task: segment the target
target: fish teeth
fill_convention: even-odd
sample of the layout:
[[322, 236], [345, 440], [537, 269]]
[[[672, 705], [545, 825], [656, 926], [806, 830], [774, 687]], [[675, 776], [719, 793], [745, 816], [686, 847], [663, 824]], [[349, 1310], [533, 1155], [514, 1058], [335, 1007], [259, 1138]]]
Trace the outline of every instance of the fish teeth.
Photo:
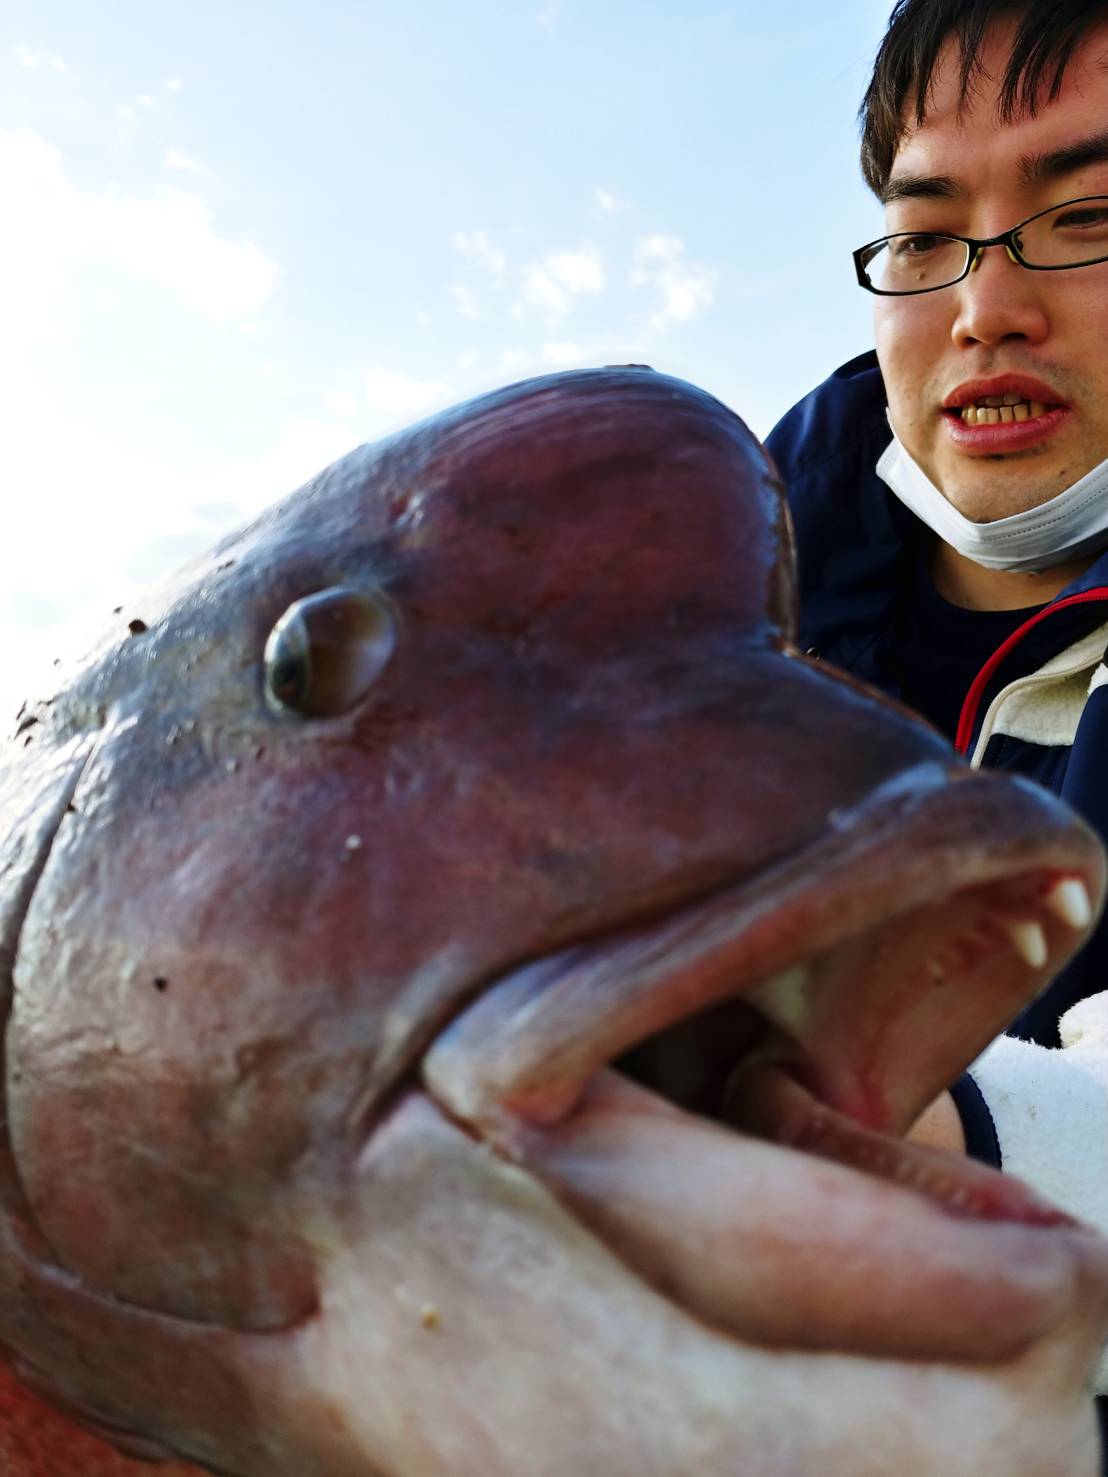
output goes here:
[[1075, 929], [1084, 929], [1092, 920], [1092, 908], [1086, 887], [1078, 878], [1067, 878], [1056, 884], [1044, 899], [1045, 906], [1060, 920]]
[[1015, 948], [1029, 967], [1037, 969], [1046, 964], [1048, 957], [1048, 952], [1045, 934], [1040, 924], [1032, 920], [1012, 921], [1005, 924], [1005, 929]]
[[770, 1022], [793, 1036], [804, 1035], [810, 1020], [812, 1005], [810, 994], [811, 971], [807, 965], [801, 964], [787, 969], [766, 980], [748, 993], [752, 1004], [763, 1013]]

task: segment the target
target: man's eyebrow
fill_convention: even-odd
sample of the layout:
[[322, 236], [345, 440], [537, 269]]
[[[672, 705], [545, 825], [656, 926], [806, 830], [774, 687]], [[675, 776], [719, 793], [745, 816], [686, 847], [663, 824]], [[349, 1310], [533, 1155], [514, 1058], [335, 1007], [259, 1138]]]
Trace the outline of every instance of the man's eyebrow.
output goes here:
[[[967, 193], [965, 186], [951, 176], [943, 175], [915, 175], [907, 174], [889, 180], [880, 196], [881, 202], [887, 205], [900, 199], [955, 199], [964, 197]], [[1104, 137], [1108, 142], [1108, 132]]]
[[[1017, 163], [1017, 172], [1025, 184], [1038, 185], [1060, 179], [1088, 165], [1108, 162], [1108, 129], [1057, 149], [1039, 153], [1022, 155]], [[963, 198], [968, 192], [964, 184], [950, 175], [924, 175], [906, 174], [889, 180], [880, 197], [883, 204], [905, 199], [936, 199], [947, 200]]]
[[1089, 164], [1108, 162], [1108, 129], [1056, 150], [1037, 154], [1022, 155], [1018, 164], [1019, 174], [1025, 183], [1034, 185], [1056, 180]]

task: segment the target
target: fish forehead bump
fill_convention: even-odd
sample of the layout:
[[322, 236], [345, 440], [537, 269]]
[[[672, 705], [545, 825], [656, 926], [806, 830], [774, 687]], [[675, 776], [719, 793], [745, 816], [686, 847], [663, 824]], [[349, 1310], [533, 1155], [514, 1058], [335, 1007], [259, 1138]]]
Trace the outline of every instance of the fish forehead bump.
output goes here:
[[112, 626], [76, 672], [61, 669], [52, 716], [55, 732], [89, 732], [118, 704], [131, 713], [210, 697], [230, 676], [243, 695], [242, 676], [275, 623], [296, 600], [342, 584], [395, 591], [401, 616], [414, 610], [423, 626], [480, 632], [540, 616], [544, 628], [571, 606], [578, 610], [575, 634], [591, 648], [616, 631], [649, 633], [674, 622], [690, 635], [710, 630], [759, 643], [791, 638], [796, 623], [791, 529], [782, 487], [769, 458], [741, 420], [722, 403], [688, 383], [645, 369], [612, 368], [542, 376], [478, 397], [379, 441], [354, 449], [160, 586], [117, 610]]
[[612, 368], [542, 376], [478, 397], [343, 459], [283, 506], [289, 518], [274, 538], [305, 553], [314, 545], [373, 548], [377, 568], [404, 571], [420, 584], [419, 598], [432, 615], [447, 610], [455, 620], [510, 601], [515, 609], [548, 608], [572, 599], [617, 606], [626, 622], [693, 600], [744, 627], [791, 634], [793, 607], [791, 535], [782, 487], [769, 459], [742, 421], [715, 398], [680, 380], [645, 369]]

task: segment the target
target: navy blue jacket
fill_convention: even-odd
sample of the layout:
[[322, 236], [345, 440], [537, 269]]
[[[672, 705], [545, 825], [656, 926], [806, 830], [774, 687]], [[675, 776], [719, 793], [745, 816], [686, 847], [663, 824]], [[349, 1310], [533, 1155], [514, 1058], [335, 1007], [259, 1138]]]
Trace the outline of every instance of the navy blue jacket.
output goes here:
[[[911, 588], [926, 529], [875, 474], [877, 459], [891, 440], [884, 387], [874, 352], [868, 352], [844, 365], [784, 417], [766, 441], [788, 489], [798, 546], [800, 590], [800, 645], [892, 695], [900, 697], [895, 634], [897, 606]], [[1103, 667], [1103, 642], [1095, 634], [1101, 627], [1108, 642], [1108, 556], [1107, 552], [1042, 611], [1032, 630], [1023, 631], [985, 666], [963, 703], [959, 748], [984, 766], [1010, 769], [1040, 783], [1064, 799], [1108, 840], [1108, 674]], [[982, 747], [978, 742], [991, 703], [1012, 682], [1042, 668], [1045, 657], [1066, 651], [1083, 639], [1094, 648], [1091, 691], [1082, 679], [1070, 692], [1075, 732], [1044, 742], [1009, 732], [992, 733]], [[1012, 1033], [1047, 1046], [1058, 1046], [1057, 1019], [1076, 1001], [1108, 987], [1108, 923], [1103, 921], [1093, 939], [1052, 986], [1013, 1024]]]

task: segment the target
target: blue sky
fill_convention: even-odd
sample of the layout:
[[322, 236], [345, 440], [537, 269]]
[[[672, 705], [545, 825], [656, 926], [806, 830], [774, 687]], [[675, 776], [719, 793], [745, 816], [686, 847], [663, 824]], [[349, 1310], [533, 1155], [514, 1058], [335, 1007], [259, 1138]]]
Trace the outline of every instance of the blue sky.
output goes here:
[[891, 0], [854, 0], [849, 13], [809, 0], [786, 7], [693, 0], [408, 0], [407, 4], [225, 0], [172, 8], [129, 0], [6, 0], [0, 25], [0, 395], [6, 424], [0, 447], [5, 536], [0, 545], [0, 630], [9, 658], [0, 681], [0, 708], [17, 705], [36, 670], [94, 636], [112, 607], [356, 444], [475, 392], [538, 372], [606, 362], [644, 362], [695, 381], [727, 401], [759, 433], [829, 370], [871, 343], [869, 303], [853, 283], [849, 250], [877, 232], [881, 214], [857, 176], [855, 111]]

